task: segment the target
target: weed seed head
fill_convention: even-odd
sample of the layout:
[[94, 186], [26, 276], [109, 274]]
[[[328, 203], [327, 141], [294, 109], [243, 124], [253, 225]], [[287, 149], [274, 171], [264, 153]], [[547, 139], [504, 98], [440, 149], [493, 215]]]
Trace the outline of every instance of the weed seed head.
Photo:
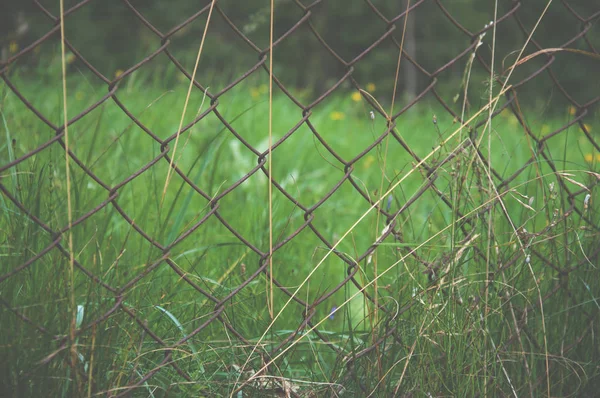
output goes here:
[[591, 197], [591, 196], [589, 193], [585, 195], [583, 206], [584, 204], [584, 210], [587, 210], [588, 208]]

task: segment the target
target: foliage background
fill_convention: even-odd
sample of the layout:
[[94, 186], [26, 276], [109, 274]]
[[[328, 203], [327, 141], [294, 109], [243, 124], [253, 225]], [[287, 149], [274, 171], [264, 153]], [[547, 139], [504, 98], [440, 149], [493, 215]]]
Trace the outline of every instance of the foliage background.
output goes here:
[[[159, 38], [140, 22], [123, 0], [92, 1], [69, 16], [67, 22], [67, 34], [76, 32], [71, 40], [84, 56], [103, 73], [111, 77], [116, 70], [125, 70], [161, 45]], [[471, 0], [436, 1], [426, 0], [410, 14], [405, 48], [428, 72], [433, 72], [468, 46], [494, 15], [494, 2]], [[317, 2], [310, 10], [312, 23], [315, 29], [344, 60], [349, 61], [364, 50], [388, 28], [363, 0], [328, 0]], [[312, 90], [344, 74], [346, 67], [323, 50], [321, 45], [306, 28], [301, 34], [294, 34], [277, 47], [274, 59], [276, 74], [287, 84]], [[236, 36], [220, 15], [216, 14], [211, 24], [205, 50], [204, 78], [245, 70], [257, 60], [256, 54]], [[16, 0], [3, 1], [0, 17], [0, 43], [5, 49], [11, 42], [25, 44], [49, 30], [52, 24], [33, 2]], [[533, 39], [543, 48], [559, 47], [584, 28], [585, 24], [577, 19], [565, 20], [566, 4], [582, 15], [591, 15], [598, 10], [594, 1], [578, 0], [565, 2], [553, 1]], [[218, 4], [232, 21], [252, 40], [264, 49], [268, 44], [269, 1], [220, 0]], [[131, 4], [164, 34], [211, 2], [145, 0], [131, 0]], [[596, 66], [594, 59], [572, 55], [558, 57], [552, 66], [563, 85], [573, 88], [579, 102], [584, 102], [600, 90], [598, 79], [590, 81], [588, 77]], [[397, 58], [385, 45], [358, 64], [353, 75], [356, 79], [372, 82], [382, 87], [392, 85]], [[199, 18], [173, 36], [171, 48], [176, 57], [187, 65], [193, 64], [206, 19]], [[496, 53], [505, 57], [497, 60], [499, 72], [510, 66], [526, 37], [515, 21], [508, 24], [499, 24]], [[308, 6], [309, 1], [276, 0], [275, 38], [281, 36], [305, 14], [300, 5]], [[525, 29], [531, 30], [548, 2], [542, 0], [523, 2], [499, 0], [499, 16], [515, 6]], [[429, 78], [405, 62], [400, 87], [408, 97], [429, 83]], [[406, 0], [374, 0], [373, 4], [390, 20], [406, 8]], [[459, 85], [465, 65], [460, 63], [450, 67], [443, 81], [449, 86]], [[474, 34], [472, 38], [452, 25], [436, 3], [440, 4], [462, 25]], [[528, 91], [540, 99], [540, 106], [549, 94], [544, 88], [552, 85], [537, 84], [537, 89], [530, 87]], [[587, 36], [596, 48], [600, 45], [599, 27], [595, 25]], [[40, 1], [54, 15], [58, 15], [58, 1]], [[488, 74], [475, 68], [473, 81], [483, 81]], [[481, 50], [487, 58], [491, 52], [491, 36]], [[37, 62], [43, 65], [50, 62], [41, 54]], [[530, 62], [533, 69], [543, 63], [541, 57], [537, 62]], [[75, 0], [66, 0], [65, 8], [76, 4]], [[393, 36], [399, 41], [402, 33], [398, 28]], [[531, 43], [525, 53], [536, 51]], [[158, 65], [155, 72], [167, 75]], [[574, 47], [583, 46], [578, 40]], [[25, 26], [27, 31], [18, 33]]]

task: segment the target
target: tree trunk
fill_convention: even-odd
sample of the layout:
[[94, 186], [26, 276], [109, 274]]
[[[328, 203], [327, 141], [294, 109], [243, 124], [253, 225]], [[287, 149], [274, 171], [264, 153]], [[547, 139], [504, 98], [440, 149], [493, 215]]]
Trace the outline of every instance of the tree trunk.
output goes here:
[[[414, 65], [404, 58], [402, 64], [404, 83], [404, 96], [408, 101], [417, 95], [418, 84], [417, 86], [418, 71]], [[416, 10], [409, 12], [408, 17], [404, 39], [404, 50], [412, 59], [416, 60], [416, 14]], [[399, 28], [404, 29], [404, 20], [399, 21]], [[403, 9], [405, 10], [410, 0], [403, 0], [404, 5]], [[414, 5], [414, 1], [410, 3]]]

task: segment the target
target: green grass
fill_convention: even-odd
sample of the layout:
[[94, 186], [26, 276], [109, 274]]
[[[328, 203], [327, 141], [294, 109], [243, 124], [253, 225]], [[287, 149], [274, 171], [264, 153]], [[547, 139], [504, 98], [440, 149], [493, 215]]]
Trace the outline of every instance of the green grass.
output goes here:
[[[287, 378], [299, 395], [333, 395], [341, 384], [348, 396], [391, 395], [401, 379], [400, 393], [470, 396], [486, 391], [491, 395], [540, 395], [546, 393], [546, 357], [549, 363], [551, 395], [585, 395], [598, 386], [598, 345], [594, 338], [598, 325], [598, 206], [597, 163], [585, 161], [594, 149], [576, 124], [548, 141], [544, 151], [560, 170], [567, 170], [571, 181], [557, 177], [536, 147], [532, 148], [516, 118], [506, 111], [492, 120], [492, 165], [503, 179], [513, 175], [535, 153], [536, 159], [512, 181], [502, 200], [526, 247], [524, 251], [497, 201], [491, 214], [479, 212], [491, 198], [485, 168], [469, 147], [437, 170], [436, 188], [463, 214], [473, 215], [465, 225], [431, 188], [396, 219], [397, 238], [390, 236], [376, 249], [379, 277], [379, 301], [385, 309], [375, 321], [372, 304], [360, 295], [341, 305], [359, 290], [351, 281], [315, 308], [313, 324], [325, 320], [317, 329], [339, 352], [332, 350], [313, 332], [307, 334], [268, 369], [267, 375]], [[1, 378], [7, 392], [15, 396], [117, 393], [152, 370], [164, 360], [166, 348], [188, 336], [214, 315], [215, 303], [198, 292], [164, 261], [122, 294], [122, 307], [77, 336], [78, 378], [69, 366], [68, 348], [60, 350], [72, 319], [68, 296], [73, 289], [78, 307], [77, 327], [89, 325], [117, 304], [116, 296], [76, 268], [74, 286], [70, 286], [68, 258], [54, 247], [29, 266], [0, 283], [2, 326], [0, 332]], [[292, 300], [241, 371], [253, 348], [270, 323], [267, 302], [268, 278], [261, 274], [227, 302], [221, 316], [250, 342], [241, 341], [217, 319], [174, 350], [171, 357], [192, 379], [188, 382], [169, 365], [136, 388], [135, 396], [196, 395], [226, 395], [263, 365], [260, 354], [272, 350], [302, 323], [304, 308]], [[68, 225], [64, 150], [56, 143], [3, 172], [1, 184], [29, 212], [29, 216], [2, 194], [0, 275], [8, 274], [44, 250], [56, 239], [30, 218], [35, 216], [56, 232]], [[68, 128], [72, 151], [106, 185], [114, 188], [160, 155], [161, 147], [110, 99]], [[138, 226], [162, 246], [169, 246], [210, 211], [210, 203], [174, 173], [163, 200], [169, 162], [163, 159], [116, 191], [115, 202]], [[163, 257], [162, 251], [145, 240], [110, 203], [73, 228], [75, 259], [106, 285], [119, 289]], [[198, 286], [221, 300], [258, 269], [260, 258], [213, 216], [169, 250], [168, 257]], [[212, 113], [180, 136], [175, 157], [178, 167], [211, 198], [222, 193], [257, 165], [257, 158]], [[304, 124], [273, 153], [273, 177], [306, 208], [317, 204], [344, 177], [344, 167]], [[328, 249], [308, 227], [273, 255], [274, 277], [304, 302], [313, 303], [345, 279], [349, 264], [331, 254], [303, 285], [304, 279], [320, 262]], [[352, 100], [350, 90], [344, 87], [313, 109], [309, 120], [321, 137], [348, 163], [385, 131], [385, 120], [379, 115], [371, 121], [367, 102]], [[152, 76], [136, 74], [125, 79], [117, 93], [118, 99], [157, 136], [164, 139], [177, 131], [188, 83], [165, 84]], [[263, 252], [269, 252], [268, 179], [260, 170], [217, 202], [219, 214], [244, 238]], [[267, 149], [268, 96], [263, 81], [252, 78], [219, 97], [218, 111], [248, 143], [262, 152]], [[4, 140], [0, 149], [0, 164], [7, 164], [52, 139], [55, 132], [41, 121], [4, 84], [0, 104]], [[399, 118], [397, 132], [421, 159], [460, 126], [437, 104], [425, 101]], [[370, 207], [347, 180], [315, 211], [312, 226], [333, 245]], [[406, 204], [428, 181], [422, 171], [409, 172], [416, 162], [392, 136], [386, 155], [384, 192], [404, 177], [391, 196], [391, 212]], [[58, 126], [62, 117], [60, 80], [35, 83], [15, 73], [10, 79], [43, 115]], [[73, 220], [77, 220], [108, 199], [110, 193], [71, 162]], [[352, 178], [374, 200], [379, 199], [386, 140], [353, 164]], [[385, 227], [372, 211], [336, 248], [352, 262], [366, 251]], [[305, 224], [304, 212], [274, 188], [273, 203], [273, 236], [277, 243]], [[69, 118], [84, 110], [107, 93], [105, 88], [77, 74], [68, 81]], [[301, 110], [277, 90], [273, 104], [274, 143], [302, 119]], [[571, 118], [566, 108], [561, 116], [525, 112], [527, 125], [537, 138], [560, 127]], [[184, 126], [211, 104], [198, 92], [193, 92]], [[585, 192], [575, 197], [573, 205], [581, 211], [565, 215], [570, 206], [559, 179], [573, 192], [589, 186], [591, 199], [584, 210]], [[374, 280], [373, 259], [361, 260], [355, 281], [363, 285]], [[454, 136], [427, 163], [436, 164], [458, 148], [460, 141]], [[235, 396], [260, 396], [275, 392], [255, 381]], [[391, 327], [395, 330], [377, 349], [350, 361]], [[275, 312], [281, 310], [289, 297], [275, 289]], [[600, 128], [597, 112], [585, 120], [595, 134]], [[45, 329], [43, 333], [15, 314], [14, 310]], [[140, 324], [145, 324], [165, 345], [157, 343]], [[306, 91], [299, 96], [307, 104], [316, 96]], [[544, 318], [537, 305], [544, 296]], [[487, 156], [487, 136], [480, 151]], [[374, 97], [387, 98], [380, 88]], [[406, 254], [426, 241], [412, 256]], [[484, 260], [490, 244], [489, 265]], [[68, 248], [66, 234], [60, 244]]]

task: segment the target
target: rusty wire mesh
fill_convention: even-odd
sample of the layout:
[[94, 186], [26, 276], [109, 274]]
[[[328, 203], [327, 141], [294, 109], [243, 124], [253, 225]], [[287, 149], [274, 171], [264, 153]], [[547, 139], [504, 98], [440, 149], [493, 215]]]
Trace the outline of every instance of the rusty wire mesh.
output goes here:
[[[65, 128], [55, 114], [35, 106], [30, 94], [24, 93], [11, 77], [17, 62], [47, 43], [60, 41], [60, 19], [39, 1], [34, 2], [54, 27], [0, 64], [0, 75], [11, 92], [29, 109], [31, 118], [38, 118], [51, 130], [42, 143], [0, 166], [2, 198], [11, 211], [28, 217], [26, 222], [42, 229], [47, 242], [43, 248], [31, 248], [18, 264], [2, 271], [0, 283], [3, 288], [3, 319], [12, 317], [53, 343], [31, 372], [68, 362], [69, 332], [68, 324], [45, 324], [28, 314], [29, 310], [4, 293], [7, 285], [21, 283], [32, 269], [52, 262], [66, 270], [69, 258], [67, 231], [117, 214], [131, 227], [132, 243], [123, 242], [120, 251], [148, 250], [148, 261], [142, 259], [143, 266], [126, 269], [118, 280], [107, 278], [108, 271], [94, 261], [80, 262], [75, 252], [75, 271], [79, 285], [88, 287], [103, 303], [87, 315], [72, 337], [89, 347], [98, 330], [130, 318], [132, 340], [119, 343], [137, 346], [139, 356], [158, 354], [151, 367], [135, 367], [116, 384], [108, 385], [93, 380], [92, 391], [120, 396], [135, 392], [170, 369], [170, 384], [193, 384], [190, 367], [201, 366], [194, 355], [186, 355], [209, 327], [221, 331], [224, 340], [213, 345], [237, 347], [241, 359], [234, 361], [241, 368], [244, 356], [250, 357], [248, 369], [258, 370], [281, 352], [285, 354], [263, 371], [263, 375], [279, 375], [279, 366], [296, 351], [283, 351], [331, 310], [328, 299], [352, 285], [361, 290], [366, 282], [360, 277], [361, 267], [370, 273], [371, 257], [384, 241], [401, 243], [398, 253], [414, 261], [427, 271], [434, 286], [442, 264], [459, 255], [456, 248], [434, 264], [404, 239], [399, 220], [429, 194], [437, 197], [456, 220], [457, 245], [468, 244], [492, 211], [502, 212], [497, 199], [466, 215], [450, 197], [438, 178], [447, 168], [459, 169], [463, 151], [474, 150], [482, 164], [487, 164], [487, 152], [475, 146], [487, 120], [484, 116], [467, 124], [469, 138], [450, 150], [442, 158], [422, 160], [426, 154], [413, 151], [407, 135], [420, 133], [403, 131], [399, 124], [414, 105], [426, 98], [436, 100], [456, 123], [467, 119], [437, 90], [448, 69], [465, 63], [475, 53], [475, 65], [490, 73], [490, 53], [475, 51], [482, 33], [492, 34], [492, 24], [477, 32], [462, 27], [460, 15], [451, 15], [442, 1], [412, 1], [411, 13], [428, 3], [430, 12], [441, 13], [463, 38], [464, 46], [459, 54], [433, 69], [426, 69], [404, 51], [402, 62], [412, 64], [426, 83], [414, 98], [399, 101], [390, 122], [361, 152], [351, 157], [343, 155], [311, 119], [331, 96], [343, 88], [366, 89], [365, 83], [354, 78], [355, 67], [384, 43], [394, 50], [389, 56], [397, 57], [405, 12], [388, 16], [371, 1], [364, 1], [364, 12], [380, 24], [382, 34], [360, 53], [350, 58], [341, 56], [310, 22], [319, 12], [320, 0], [308, 5], [296, 0], [285, 5], [298, 8], [302, 16], [285, 33], [274, 39], [274, 51], [291, 36], [302, 34], [317, 40], [321, 48], [345, 72], [308, 101], [298, 96], [296, 87], [284, 84], [274, 73], [275, 89], [294, 103], [297, 119], [273, 144], [274, 167], [292, 170], [297, 159], [277, 159], [278, 150], [306, 126], [343, 175], [326, 193], [313, 202], [301, 201], [296, 188], [275, 175], [271, 187], [302, 214], [303, 220], [277, 239], [273, 248], [274, 268], [273, 282], [283, 302], [296, 290], [287, 279], [294, 258], [277, 255], [307, 235], [316, 236], [324, 248], [332, 249], [339, 238], [317, 226], [317, 220], [329, 215], [318, 210], [343, 186], [348, 200], [364, 202], [363, 210], [375, 205], [382, 218], [383, 233], [352, 257], [335, 249], [331, 255], [347, 265], [344, 278], [315, 297], [294, 296], [289, 309], [297, 321], [288, 334], [268, 334], [267, 343], [251, 354], [259, 336], [247, 336], [236, 319], [235, 302], [253, 299], [247, 289], [264, 275], [269, 279], [269, 244], [265, 239], [255, 241], [230, 218], [223, 216], [223, 206], [236, 206], [235, 193], [259, 174], [268, 175], [268, 152], [245, 139], [246, 134], [222, 109], [220, 100], [238, 85], [256, 75], [269, 76], [268, 63], [269, 48], [255, 44], [228, 16], [228, 10], [215, 3], [214, 16], [241, 40], [241, 45], [258, 59], [217, 92], [196, 79], [193, 90], [206, 94], [207, 108], [184, 125], [180, 133], [203, 134], [192, 127], [206, 119], [213, 118], [253, 156], [257, 164], [241, 171], [237, 179], [210, 193], [195, 182], [192, 169], [184, 171], [173, 151], [178, 132], [154, 132], [120, 97], [133, 73], [151, 67], [157, 56], [168, 60], [189, 83], [193, 72], [190, 66], [185, 67], [170, 49], [178, 33], [195, 21], [206, 17], [211, 5], [207, 0], [190, 18], [164, 30], [155, 27], [131, 1], [123, 0], [128, 9], [161, 43], [151, 54], [113, 78], [97, 70], [67, 36], [65, 43], [80, 65], [97, 78], [107, 89], [92, 105], [69, 117], [68, 126], [82, 125], [93, 111], [112, 101], [160, 150], [151, 159], [117, 182], [109, 181], [75, 149], [68, 153], [75, 173], [95, 186], [101, 202], [76, 206], [72, 226], [37, 217], [37, 210], [28, 207], [8, 174], [25, 169], [43, 152], [65, 150]], [[545, 286], [541, 292], [542, 302], [547, 303], [557, 294], [574, 295], [568, 282], [571, 274], [598, 264], [600, 245], [592, 245], [583, 257], [574, 246], [561, 258], [552, 258], [526, 242], [549, 238], [575, 214], [582, 220], [579, 228], [595, 235], [598, 230], [593, 194], [599, 174], [587, 173], [588, 179], [573, 185], [574, 176], [557, 174], [566, 167], [549, 152], [550, 141], [575, 128], [600, 152], [600, 145], [585, 120], [597, 110], [600, 95], [580, 103], [553, 71], [553, 63], [564, 54], [554, 51], [541, 54], [535, 60], [517, 68], [511, 86], [490, 118], [500, 120], [502, 112], [510, 112], [536, 152], [510, 176], [493, 166], [490, 174], [500, 195], [510, 193], [534, 163], [542, 161], [555, 173], [556, 186], [546, 193], [560, 190], [563, 199], [553, 221], [538, 231], [517, 230], [527, 250], [517, 248], [499, 255], [485, 251], [485, 244], [474, 248], [474, 257], [482, 263], [492, 261], [489, 279], [499, 278], [503, 271], [535, 261], [544, 265], [555, 282]], [[170, 241], [158, 240], [156, 228], [138, 225], [128, 206], [121, 205], [121, 192], [160, 165], [172, 168], [174, 178], [204, 200], [196, 210], [199, 215]], [[202, 281], [203, 268], [221, 267], [224, 274], [229, 264], [205, 264], [189, 270], [174, 257], [175, 248], [203, 229], [224, 228], [256, 258], [256, 264], [246, 260], [235, 263], [239, 281], [226, 290]], [[376, 198], [356, 175], [356, 167], [388, 138], [394, 145], [390, 156], [409, 156], [408, 164], [416, 167], [423, 187], [397, 206], [376, 203]], [[163, 336], [144, 318], [131, 292], [150, 279], [154, 285], [164, 283], [165, 294], [191, 289], [201, 306], [181, 322], [194, 327], [179, 337]], [[568, 123], [541, 136], [528, 129], [518, 98], [533, 85], [551, 85], [576, 111]], [[373, 341], [350, 357], [318, 327], [313, 330], [322, 345], [335, 357], [345, 357], [341, 373], [361, 358], [384, 352], [389, 343], [407, 347], [395, 320], [411, 309], [416, 301], [400, 302], [396, 312], [379, 302], [385, 320]], [[526, 329], [530, 314], [539, 310], [539, 302], [516, 303], [514, 325], [497, 355], [518, 349], [522, 332], [538, 348], [543, 346], [542, 337]], [[600, 14], [580, 15], [566, 1], [562, 2], [565, 23], [579, 26], [578, 34], [553, 48], [569, 48], [577, 41], [587, 47], [586, 51], [600, 56], [587, 35]], [[572, 350], [579, 350], [597, 325], [598, 312], [583, 312], [579, 336], [566, 342], [559, 353], [554, 346], [549, 355], [566, 356]], [[520, 29], [526, 39], [532, 31], [518, 17], [523, 3], [515, 0], [497, 17], [497, 25]], [[280, 390], [287, 394], [304, 395], [307, 391], [286, 386], [281, 380], [272, 385], [249, 383], [252, 388]], [[362, 98], [380, 119], [385, 117], [375, 99], [362, 90]], [[91, 2], [87, 0], [65, 11], [66, 23]], [[536, 391], [546, 387], [546, 374], [537, 374], [530, 383]], [[335, 395], [344, 379], [332, 379], [330, 386], [317, 391]], [[534, 37], [525, 55], [549, 47]], [[478, 190], [484, 190], [488, 182], [477, 164], [472, 169], [479, 174]], [[495, 76], [499, 87], [505, 83], [507, 67]], [[368, 288], [362, 294], [372, 305], [378, 301]], [[238, 388], [250, 374], [238, 373], [239, 384], [229, 389]], [[30, 131], [13, 131], [17, 142]], [[239, 217], [246, 216], [245, 204], [239, 203]], [[87, 381], [83, 365], [74, 371]], [[227, 254], [228, 242], [216, 250]], [[151, 304], [159, 303], [159, 297], [147, 297]], [[171, 184], [170, 192], [180, 189], [180, 184]], [[258, 228], [264, 228], [266, 220], [260, 220]], [[118, 268], [119, 258], [110, 260]]]

